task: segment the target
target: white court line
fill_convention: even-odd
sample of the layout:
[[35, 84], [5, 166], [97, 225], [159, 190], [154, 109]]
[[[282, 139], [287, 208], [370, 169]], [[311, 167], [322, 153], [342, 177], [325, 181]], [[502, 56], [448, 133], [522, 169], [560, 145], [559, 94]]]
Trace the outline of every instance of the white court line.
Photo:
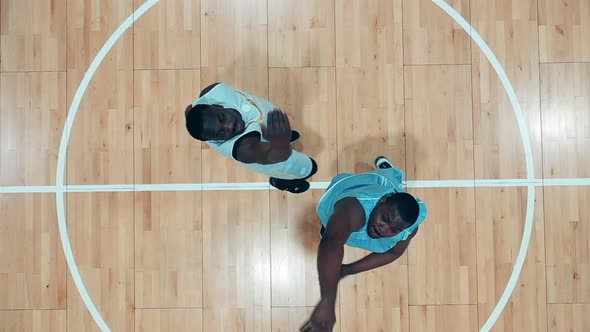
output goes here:
[[544, 179], [543, 184], [545, 186], [589, 186], [590, 184], [590, 178], [570, 178], [568, 179]]
[[[442, 0], [431, 0], [451, 17], [472, 39], [477, 44], [496, 72], [511, 102], [521, 136], [524, 152], [528, 180], [535, 180], [532, 148], [524, 116], [514, 90], [506, 73], [493, 52], [473, 27], [452, 7]], [[486, 332], [490, 330], [499, 317], [507, 303], [516, 285], [526, 257], [532, 231], [535, 199], [535, 184], [528, 185], [527, 200], [527, 204], [525, 216], [525, 223], [519, 252], [514, 264], [513, 270], [502, 295], [489, 317], [482, 327], [480, 331]]]
[[[226, 191], [241, 190], [245, 191], [252, 190], [278, 190], [269, 185], [268, 182], [245, 182], [243, 183], [174, 183], [152, 184], [122, 184], [116, 185], [112, 184], [102, 185], [67, 185], [63, 186], [63, 191], [67, 193], [86, 192], [138, 192], [161, 191]], [[552, 178], [550, 179], [487, 179], [465, 180], [425, 180], [405, 181], [404, 186], [408, 188], [458, 188], [481, 187], [507, 187], [544, 186], [590, 186], [590, 178]], [[0, 194], [46, 193], [53, 193], [58, 192], [57, 186], [0, 186]], [[329, 182], [310, 182], [310, 189], [317, 189], [319, 190], [328, 188]]]
[[59, 148], [56, 175], [56, 202], [58, 222], [60, 236], [67, 264], [77, 289], [86, 307], [100, 329], [104, 332], [110, 332], [110, 329], [93, 302], [84, 284], [75, 261], [70, 242], [67, 227], [64, 202], [64, 193], [66, 189], [64, 185], [65, 168], [66, 154], [72, 127], [82, 99], [85, 92], [90, 82], [96, 71], [108, 53], [128, 28], [148, 10], [160, 0], [148, 0], [134, 12], [117, 28], [99, 51], [91, 63], [80, 84], [75, 94], [68, 112], [61, 139]]
[[56, 193], [56, 186], [0, 186], [0, 194], [13, 194], [20, 193], [18, 194], [27, 193]]

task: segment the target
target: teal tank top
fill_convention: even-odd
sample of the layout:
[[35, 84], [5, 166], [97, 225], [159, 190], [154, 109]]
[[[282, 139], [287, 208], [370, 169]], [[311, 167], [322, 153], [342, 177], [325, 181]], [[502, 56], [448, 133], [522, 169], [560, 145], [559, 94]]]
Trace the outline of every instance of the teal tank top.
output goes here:
[[[360, 248], [371, 252], [380, 253], [386, 252], [395, 246], [398, 242], [407, 238], [406, 232], [401, 232], [393, 237], [374, 239], [368, 236], [366, 229], [372, 211], [378, 203], [381, 197], [389, 193], [404, 192], [402, 183], [403, 173], [399, 170], [395, 168], [379, 169], [369, 173], [355, 174], [343, 173], [336, 176], [330, 183], [326, 191], [320, 200], [317, 211], [321, 222], [326, 228], [334, 211], [334, 206], [339, 200], [349, 197], [354, 197], [359, 201], [365, 212], [365, 223], [360, 229], [352, 233], [347, 240], [346, 244], [350, 246]], [[427, 210], [426, 206], [420, 199], [416, 198], [419, 205], [419, 215], [417, 221], [410, 227], [405, 230], [410, 233], [414, 232], [424, 220], [427, 215]]]
[[294, 179], [305, 178], [312, 172], [313, 166], [311, 159], [306, 155], [300, 152], [293, 150], [289, 158], [283, 162], [267, 165], [258, 164], [254, 163], [250, 164], [243, 163], [237, 160], [233, 156], [233, 151], [235, 143], [242, 137], [247, 134], [255, 131], [259, 133], [262, 141], [267, 142], [262, 135], [261, 125], [266, 123], [268, 113], [277, 107], [269, 101], [244, 92], [237, 91], [223, 83], [219, 83], [205, 94], [192, 103], [193, 107], [198, 104], [204, 104], [208, 105], [215, 104], [222, 105], [223, 107], [236, 109], [240, 113], [245, 124], [245, 129], [243, 133], [225, 141], [207, 141], [207, 144], [222, 154], [234, 160], [243, 166], [248, 168], [255, 172], [282, 179]]

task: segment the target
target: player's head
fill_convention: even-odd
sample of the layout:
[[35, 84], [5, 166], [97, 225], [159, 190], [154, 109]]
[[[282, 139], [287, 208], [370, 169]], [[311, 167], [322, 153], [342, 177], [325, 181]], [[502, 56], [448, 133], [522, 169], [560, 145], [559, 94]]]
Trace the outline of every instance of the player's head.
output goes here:
[[382, 197], [370, 214], [367, 229], [367, 233], [371, 238], [392, 237], [404, 231], [416, 222], [419, 214], [419, 208], [417, 200], [410, 194], [403, 192], [388, 194]]
[[199, 104], [195, 106], [190, 105], [185, 109], [186, 127], [190, 135], [194, 138], [201, 141], [216, 140], [227, 140], [241, 133], [245, 130], [245, 124], [240, 114], [236, 109], [226, 108], [220, 105], [203, 105]]

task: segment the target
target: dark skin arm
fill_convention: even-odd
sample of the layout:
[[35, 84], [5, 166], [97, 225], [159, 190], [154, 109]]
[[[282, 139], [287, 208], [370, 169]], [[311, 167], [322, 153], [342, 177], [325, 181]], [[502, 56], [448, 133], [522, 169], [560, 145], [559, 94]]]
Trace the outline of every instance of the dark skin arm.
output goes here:
[[259, 137], [244, 137], [237, 143], [236, 152], [236, 159], [242, 163], [272, 164], [284, 161], [288, 159], [292, 152], [290, 144], [291, 130], [289, 120], [286, 114], [279, 109], [275, 109], [268, 114], [266, 126], [262, 126], [262, 135], [269, 142], [262, 142]]
[[346, 198], [339, 201], [335, 206], [335, 210], [319, 244], [317, 260], [321, 298], [310, 318], [300, 331], [305, 332], [318, 332], [331, 331], [335, 322], [335, 305], [338, 283], [340, 279], [340, 273], [344, 252], [344, 245], [351, 233], [362, 227], [365, 219], [364, 211], [356, 198]]
[[413, 237], [418, 233], [416, 229], [406, 240], [398, 242], [395, 246], [388, 251], [383, 253], [372, 253], [357, 261], [349, 264], [343, 264], [341, 268], [340, 275], [341, 278], [351, 275], [370, 270], [378, 268], [391, 263], [403, 255]]

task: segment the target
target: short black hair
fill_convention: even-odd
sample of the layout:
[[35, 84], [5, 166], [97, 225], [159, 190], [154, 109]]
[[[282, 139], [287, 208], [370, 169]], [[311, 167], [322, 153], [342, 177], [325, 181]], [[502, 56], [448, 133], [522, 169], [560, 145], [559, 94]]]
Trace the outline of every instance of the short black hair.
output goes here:
[[386, 202], [390, 207], [395, 209], [399, 214], [403, 221], [411, 225], [412, 225], [417, 221], [419, 214], [419, 206], [417, 200], [411, 194], [404, 192], [399, 192], [386, 195]]
[[207, 141], [203, 135], [203, 119], [204, 109], [206, 109], [207, 105], [198, 104], [194, 106], [187, 111], [185, 115], [186, 121], [186, 127], [190, 135], [194, 138], [201, 141]]

